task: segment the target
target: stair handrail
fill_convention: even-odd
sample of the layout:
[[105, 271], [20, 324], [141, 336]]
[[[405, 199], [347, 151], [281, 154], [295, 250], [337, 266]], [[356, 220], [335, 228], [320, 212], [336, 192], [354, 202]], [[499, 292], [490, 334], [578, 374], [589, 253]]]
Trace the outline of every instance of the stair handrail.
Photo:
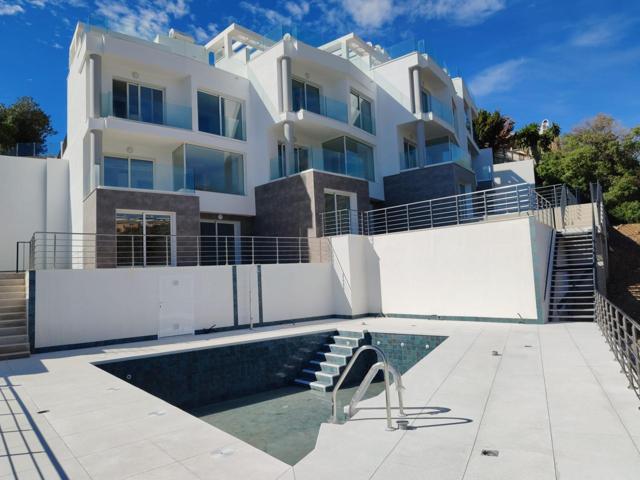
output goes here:
[[332, 415], [329, 421], [334, 424], [338, 423], [337, 412], [337, 394], [339, 390], [357, 359], [363, 351], [372, 350], [376, 352], [378, 359], [384, 363], [383, 369], [385, 389], [386, 414], [387, 424], [386, 430], [391, 431], [395, 430], [392, 425], [389, 386], [389, 364], [386, 355], [379, 347], [372, 345], [363, 345], [356, 350], [340, 377], [333, 390], [332, 395]]

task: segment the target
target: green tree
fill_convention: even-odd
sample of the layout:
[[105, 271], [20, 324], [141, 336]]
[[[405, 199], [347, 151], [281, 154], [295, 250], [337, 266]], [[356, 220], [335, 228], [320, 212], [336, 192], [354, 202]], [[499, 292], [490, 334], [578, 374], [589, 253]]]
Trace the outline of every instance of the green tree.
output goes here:
[[56, 133], [51, 124], [50, 116], [42, 110], [42, 109], [34, 99], [30, 97], [20, 97], [13, 105], [7, 106], [0, 104], [0, 151], [10, 150], [20, 143], [34, 143], [40, 145], [44, 145], [48, 137]]
[[473, 121], [473, 128], [476, 142], [480, 148], [486, 148], [490, 147], [495, 150], [507, 148], [511, 145], [514, 125], [514, 121], [509, 118], [502, 115], [499, 111], [489, 112], [485, 110], [480, 110], [477, 116]]
[[514, 142], [515, 146], [527, 151], [539, 162], [542, 154], [550, 151], [560, 134], [560, 127], [554, 122], [544, 133], [540, 134], [539, 127], [536, 123], [530, 123], [523, 127], [514, 134]]
[[599, 114], [560, 138], [559, 147], [543, 154], [536, 168], [536, 174], [545, 184], [564, 183], [576, 189], [583, 195], [589, 196], [589, 183], [599, 181], [603, 187], [605, 204], [614, 223], [635, 223], [640, 221], [640, 126], [628, 130], [621, 128], [613, 118], [607, 115]]

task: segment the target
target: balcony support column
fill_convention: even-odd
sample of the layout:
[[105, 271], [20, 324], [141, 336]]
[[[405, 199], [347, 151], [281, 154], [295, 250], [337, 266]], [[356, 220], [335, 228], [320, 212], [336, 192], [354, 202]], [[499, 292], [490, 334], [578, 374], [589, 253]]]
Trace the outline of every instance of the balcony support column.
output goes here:
[[411, 83], [410, 85], [412, 106], [412, 110], [414, 114], [418, 115], [423, 113], [421, 102], [421, 92], [420, 71], [419, 67], [416, 67], [411, 70]]
[[100, 185], [100, 179], [97, 175], [97, 171], [101, 171], [95, 167], [102, 165], [103, 139], [103, 132], [100, 130], [91, 130], [89, 134], [90, 135], [89, 156], [88, 161], [84, 165], [87, 170], [84, 175], [84, 179], [89, 179], [89, 192]]
[[89, 93], [89, 118], [97, 118], [101, 117], [101, 80], [102, 76], [101, 69], [101, 56], [96, 54], [91, 54], [88, 59]]
[[292, 122], [286, 121], [288, 122], [284, 122], [283, 126], [285, 142], [285, 150], [284, 175], [286, 176], [293, 172], [294, 160], [294, 145], [295, 141], [294, 132], [294, 126]]
[[426, 166], [427, 162], [426, 153], [426, 146], [425, 125], [424, 121], [420, 120], [416, 122], [416, 134], [417, 156], [417, 163], [419, 167]]
[[282, 112], [290, 112], [292, 108], [291, 75], [291, 57], [281, 57], [281, 77], [282, 107]]

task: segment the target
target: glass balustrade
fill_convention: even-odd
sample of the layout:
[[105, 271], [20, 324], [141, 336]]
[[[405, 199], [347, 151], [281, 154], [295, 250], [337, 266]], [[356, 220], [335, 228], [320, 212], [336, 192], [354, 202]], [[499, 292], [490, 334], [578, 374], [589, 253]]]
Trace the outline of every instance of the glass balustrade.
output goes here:
[[143, 104], [138, 111], [132, 111], [128, 108], [126, 103], [122, 105], [117, 102], [115, 106], [112, 92], [107, 92], [102, 94], [101, 109], [101, 113], [103, 117], [111, 116], [148, 123], [164, 125], [177, 128], [187, 129], [192, 130], [192, 108], [189, 106], [163, 102], [161, 109], [157, 109], [153, 112]]
[[194, 193], [194, 187], [188, 183], [188, 178], [192, 177], [193, 173], [191, 169], [178, 168], [173, 165], [154, 162], [146, 160], [139, 160], [132, 158], [123, 158], [104, 156], [102, 165], [93, 165], [90, 191], [97, 187], [101, 187], [169, 192]]

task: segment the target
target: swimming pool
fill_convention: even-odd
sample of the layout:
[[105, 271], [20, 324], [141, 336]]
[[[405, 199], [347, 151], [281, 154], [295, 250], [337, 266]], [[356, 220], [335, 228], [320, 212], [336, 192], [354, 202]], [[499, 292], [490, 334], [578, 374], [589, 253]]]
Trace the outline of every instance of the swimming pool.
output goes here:
[[[317, 391], [295, 385], [294, 381], [304, 369], [320, 355], [329, 354], [333, 338], [348, 333], [329, 330], [312, 333], [177, 352], [171, 354], [140, 357], [96, 364], [100, 368], [172, 404], [291, 465], [296, 463], [313, 449], [321, 426], [331, 415], [331, 393]], [[379, 346], [384, 351], [389, 361], [402, 374], [435, 349], [447, 337], [377, 332], [366, 332], [361, 343]], [[339, 412], [348, 403], [367, 370], [377, 360], [370, 350], [359, 358], [345, 384], [338, 393]], [[369, 398], [383, 392], [383, 382], [373, 382], [364, 398]]]

